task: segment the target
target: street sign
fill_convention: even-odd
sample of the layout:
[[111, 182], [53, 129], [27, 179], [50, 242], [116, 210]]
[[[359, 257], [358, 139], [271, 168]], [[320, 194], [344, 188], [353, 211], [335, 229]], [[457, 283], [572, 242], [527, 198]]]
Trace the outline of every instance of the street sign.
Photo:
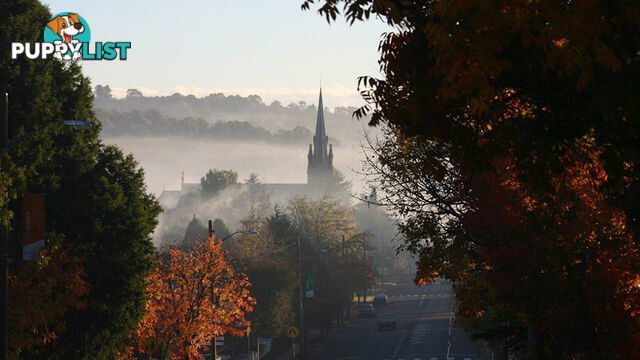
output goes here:
[[23, 261], [33, 261], [39, 250], [45, 246], [44, 236], [45, 232], [45, 194], [32, 194], [28, 193], [23, 196], [22, 213], [23, 227], [22, 225], [23, 239]]
[[298, 327], [292, 326], [288, 328], [287, 333], [288, 337], [293, 338], [291, 339], [298, 337], [299, 333]]
[[88, 121], [76, 120], [64, 120], [63, 123], [66, 126], [83, 127], [81, 128], [91, 127], [91, 123], [87, 122]]
[[150, 337], [145, 340], [142, 345], [142, 348], [145, 354], [151, 355], [156, 352], [159, 348], [160, 344], [153, 338]]
[[307, 273], [306, 286], [305, 298], [313, 298], [314, 296], [314, 281], [313, 277], [311, 273]]
[[223, 346], [224, 344], [224, 336], [216, 336], [215, 338], [215, 342], [216, 346]]

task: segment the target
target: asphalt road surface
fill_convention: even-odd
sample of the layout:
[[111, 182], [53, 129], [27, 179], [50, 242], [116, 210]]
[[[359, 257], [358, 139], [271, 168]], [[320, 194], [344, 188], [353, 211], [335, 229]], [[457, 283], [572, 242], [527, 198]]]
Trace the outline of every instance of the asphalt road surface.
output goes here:
[[469, 341], [463, 330], [455, 327], [452, 292], [450, 283], [441, 279], [427, 287], [417, 287], [411, 282], [400, 283], [395, 286], [386, 286], [382, 291], [390, 297], [391, 303], [387, 306], [376, 306], [376, 312], [394, 312], [397, 317], [397, 330], [378, 330], [375, 318], [360, 318], [352, 320], [351, 326], [338, 334], [328, 343], [314, 359], [355, 360], [365, 359], [378, 360], [479, 360], [476, 350], [476, 345]]

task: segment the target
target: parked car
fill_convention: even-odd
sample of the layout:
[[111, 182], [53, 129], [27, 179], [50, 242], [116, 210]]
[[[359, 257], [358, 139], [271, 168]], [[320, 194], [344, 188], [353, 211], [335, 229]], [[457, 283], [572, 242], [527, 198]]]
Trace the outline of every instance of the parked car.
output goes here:
[[389, 300], [387, 296], [384, 294], [379, 294], [375, 295], [373, 302], [374, 305], [385, 305], [385, 306], [389, 304]]
[[375, 310], [373, 304], [369, 303], [367, 304], [360, 304], [358, 307], [358, 317], [375, 317]]
[[378, 315], [377, 322], [378, 328], [381, 330], [385, 328], [390, 328], [394, 330], [396, 329], [396, 325], [397, 321], [396, 315], [393, 313], [382, 313]]

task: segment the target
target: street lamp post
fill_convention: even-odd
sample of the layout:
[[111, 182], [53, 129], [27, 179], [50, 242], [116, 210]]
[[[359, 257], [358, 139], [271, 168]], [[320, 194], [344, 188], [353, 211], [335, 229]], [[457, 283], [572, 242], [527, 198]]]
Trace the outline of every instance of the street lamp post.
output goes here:
[[[9, 243], [8, 225], [3, 227], [0, 235], [2, 239], [0, 246], [0, 337], [0, 360], [8, 360], [8, 318], [8, 264], [13, 261], [8, 257]], [[4, 110], [4, 115], [0, 124], [0, 151], [7, 151], [13, 146], [22, 140], [29, 137], [35, 133], [33, 131], [14, 139], [10, 140], [8, 131], [9, 113], [8, 107], [9, 103], [9, 94], [5, 92]], [[64, 120], [61, 125], [84, 128], [91, 127], [91, 123], [81, 120]], [[4, 204], [3, 214], [8, 212], [8, 204]]]
[[[242, 231], [237, 231], [228, 235], [220, 240], [222, 242], [238, 234], [249, 235], [257, 235], [260, 233], [255, 230], [240, 230]], [[211, 350], [212, 360], [217, 360], [217, 353], [216, 334], [213, 334], [211, 340]], [[208, 220], [208, 228], [209, 238], [212, 238], [215, 233], [215, 231], [212, 220]], [[247, 339], [249, 339], [249, 334], [250, 328], [247, 328]], [[215, 294], [212, 287], [212, 294], [215, 303]], [[248, 341], [248, 352], [250, 352], [250, 344]]]

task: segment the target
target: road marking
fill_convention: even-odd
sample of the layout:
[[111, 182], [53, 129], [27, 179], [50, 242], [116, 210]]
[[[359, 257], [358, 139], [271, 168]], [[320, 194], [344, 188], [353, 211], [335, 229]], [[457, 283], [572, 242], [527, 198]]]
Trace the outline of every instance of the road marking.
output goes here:
[[429, 360], [438, 360], [438, 358], [437, 357], [433, 357]]
[[423, 344], [427, 343], [427, 338], [430, 332], [429, 325], [423, 322], [418, 324], [410, 331], [410, 345], [416, 345]]
[[470, 358], [464, 358], [464, 360], [473, 360]]
[[[396, 359], [406, 336], [406, 332], [404, 333], [403, 333], [391, 357], [392, 360]], [[400, 360], [399, 358], [398, 360]]]

